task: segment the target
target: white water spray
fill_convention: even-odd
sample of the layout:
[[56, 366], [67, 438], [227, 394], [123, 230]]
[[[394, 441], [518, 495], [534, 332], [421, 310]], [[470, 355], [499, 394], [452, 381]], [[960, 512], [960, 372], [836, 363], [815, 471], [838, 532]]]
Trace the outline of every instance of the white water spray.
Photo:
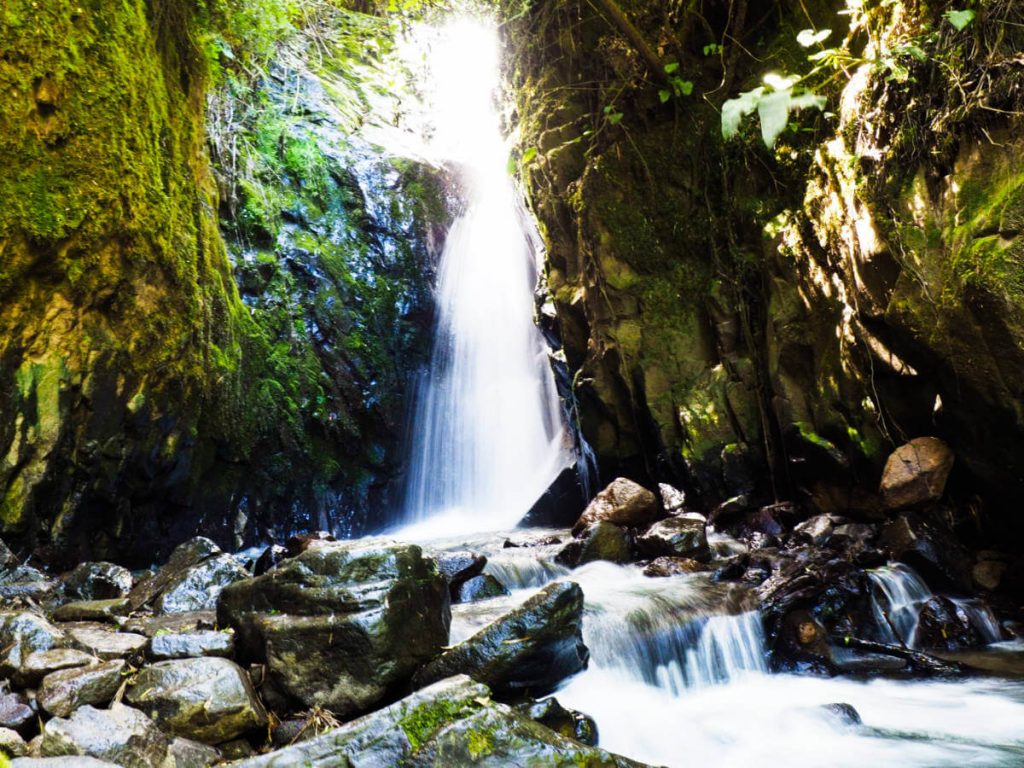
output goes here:
[[538, 271], [538, 250], [531, 226], [506, 167], [507, 154], [494, 104], [494, 91], [498, 81], [498, 46], [496, 29], [480, 22], [460, 19], [437, 31], [429, 56], [431, 79], [432, 152], [457, 169], [466, 190], [466, 209], [450, 230], [442, 257], [437, 294], [438, 320], [430, 365], [418, 388], [405, 507], [405, 522], [417, 525], [404, 536], [442, 535], [513, 527], [570, 461], [564, 425], [545, 342], [534, 322], [534, 292]]

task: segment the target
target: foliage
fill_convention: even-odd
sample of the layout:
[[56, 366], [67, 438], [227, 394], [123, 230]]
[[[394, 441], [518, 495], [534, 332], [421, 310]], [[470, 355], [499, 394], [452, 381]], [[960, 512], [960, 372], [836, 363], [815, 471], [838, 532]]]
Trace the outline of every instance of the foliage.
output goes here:
[[762, 140], [770, 149], [788, 125], [791, 112], [810, 108], [821, 110], [825, 108], [826, 98], [812, 91], [796, 89], [799, 78], [782, 76], [770, 73], [764, 77], [764, 85], [740, 94], [737, 98], [726, 101], [722, 109], [722, 135], [727, 140], [737, 135], [742, 119], [757, 112], [760, 123]]

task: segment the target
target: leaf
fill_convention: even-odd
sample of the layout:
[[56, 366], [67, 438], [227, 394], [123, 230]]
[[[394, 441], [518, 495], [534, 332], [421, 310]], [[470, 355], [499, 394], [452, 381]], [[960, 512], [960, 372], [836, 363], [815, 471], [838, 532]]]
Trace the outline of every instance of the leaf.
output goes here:
[[757, 109], [758, 103], [765, 91], [765, 87], [759, 87], [750, 91], [742, 92], [737, 98], [724, 101], [722, 108], [722, 136], [727, 140], [732, 138], [737, 134], [742, 118], [751, 114]]
[[670, 91], [663, 89], [658, 92], [661, 103], [666, 103], [670, 100], [672, 95]]
[[766, 95], [758, 102], [757, 109], [761, 127], [762, 138], [765, 144], [769, 148], [773, 147], [776, 140], [785, 129], [788, 122], [792, 95], [787, 91], [778, 91]]
[[959, 31], [963, 30], [972, 23], [976, 16], [975, 10], [965, 9], [963, 10], [949, 10], [944, 13], [944, 18]]
[[677, 79], [672, 82], [673, 84], [682, 95], [687, 96], [691, 95], [693, 91], [694, 85], [691, 81], [685, 81]]
[[798, 82], [799, 78], [795, 76], [786, 76], [775, 73], [768, 73], [763, 78], [764, 83], [776, 91], [785, 91], [790, 89]]
[[823, 29], [817, 32], [811, 29], [803, 29], [797, 36], [797, 42], [803, 47], [808, 47], [822, 42], [830, 36], [832, 31], [831, 29]]
[[610, 124], [615, 125], [619, 124], [623, 117], [623, 112], [615, 112], [607, 114], [607, 118]]
[[664, 70], [666, 74], [672, 74], [679, 70], [680, 66], [678, 62], [675, 62], [665, 65]]
[[792, 110], [799, 110], [812, 108], [814, 109], [823, 110], [826, 105], [827, 101], [825, 97], [812, 92], [806, 92], [791, 97], [789, 107]]
[[524, 165], [528, 163], [536, 157], [538, 153], [537, 147], [530, 147], [523, 153], [522, 158], [522, 162]]

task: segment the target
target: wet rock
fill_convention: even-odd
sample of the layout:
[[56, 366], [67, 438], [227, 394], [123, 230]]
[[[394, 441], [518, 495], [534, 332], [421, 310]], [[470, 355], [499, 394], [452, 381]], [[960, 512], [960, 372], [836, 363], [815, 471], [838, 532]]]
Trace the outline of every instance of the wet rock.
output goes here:
[[217, 625], [216, 612], [212, 610], [153, 616], [143, 616], [127, 620], [123, 626], [123, 630], [152, 637], [162, 633], [187, 633], [214, 629]]
[[747, 514], [744, 519], [743, 527], [748, 532], [755, 532], [765, 534], [772, 536], [779, 536], [785, 531], [785, 527], [778, 517], [775, 510], [771, 507], [763, 507]]
[[573, 535], [579, 536], [591, 526], [600, 521], [606, 521], [620, 526], [639, 527], [659, 519], [663, 514], [658, 498], [647, 489], [630, 480], [618, 477], [593, 499], [573, 527]]
[[150, 641], [149, 656], [156, 660], [165, 660], [205, 656], [228, 657], [232, 656], [234, 649], [234, 634], [230, 632], [207, 630], [188, 633], [164, 633], [155, 635]]
[[848, 522], [845, 518], [828, 514], [821, 514], [810, 518], [794, 527], [793, 532], [794, 539], [799, 542], [807, 543], [819, 546], [824, 544], [831, 536], [835, 528]]
[[964, 548], [940, 521], [929, 519], [918, 513], [902, 513], [894, 520], [884, 526], [879, 534], [878, 545], [887, 552], [892, 559], [906, 563], [914, 568], [930, 583], [935, 580], [966, 591], [971, 588], [971, 565], [969, 556]]
[[459, 603], [469, 603], [501, 596], [510, 595], [509, 591], [497, 578], [490, 574], [483, 574], [469, 579], [459, 586], [452, 602]]
[[237, 648], [246, 660], [267, 663], [271, 678], [290, 696], [310, 707], [323, 706], [342, 718], [371, 707], [447, 644], [450, 619], [450, 597], [447, 584], [432, 560], [425, 557], [418, 546], [382, 541], [321, 542], [266, 575], [232, 585], [222, 592], [218, 612], [221, 626], [235, 627]]
[[423, 686], [457, 674], [466, 674], [502, 693], [525, 690], [535, 694], [549, 692], [564, 679], [585, 668], [590, 655], [582, 639], [583, 594], [579, 586], [571, 582], [556, 582], [547, 586], [516, 609], [487, 625], [470, 638], [448, 650], [422, 668], [414, 678], [414, 685]]
[[285, 719], [279, 722], [273, 729], [271, 736], [272, 743], [277, 747], [284, 747], [301, 741], [305, 741], [319, 735], [320, 731], [317, 727], [315, 720], [312, 716], [302, 716]]
[[53, 597], [59, 588], [59, 582], [51, 579], [38, 569], [27, 565], [15, 565], [14, 567], [0, 570], [0, 601], [11, 601], [19, 598], [42, 602]]
[[922, 607], [918, 615], [918, 623], [911, 647], [931, 650], [941, 650], [954, 651], [982, 644], [980, 638], [967, 618], [959, 613], [957, 607], [947, 598], [940, 596], [933, 596]]
[[64, 633], [44, 618], [30, 611], [12, 611], [0, 613], [0, 677], [11, 677], [16, 673], [32, 653], [64, 646], [68, 643]]
[[15, 758], [23, 756], [27, 753], [28, 747], [21, 735], [12, 729], [0, 727], [0, 755], [5, 755], [11, 758]]
[[565, 709], [553, 696], [543, 700], [520, 706], [517, 710], [533, 721], [538, 722], [559, 734], [589, 746], [598, 746], [598, 731], [596, 722], [586, 714], [573, 710]]
[[486, 556], [471, 551], [442, 551], [432, 554], [440, 572], [449, 584], [453, 599], [458, 591], [458, 587], [466, 581], [481, 574], [487, 562]]
[[[14, 760], [11, 764], [11, 768], [117, 768], [117, 763], [86, 756], [64, 757], [39, 757], [31, 756]], [[30, 744], [29, 750], [30, 756], [32, 751]]]
[[639, 764], [564, 737], [503, 705], [489, 701], [490, 692], [487, 687], [460, 675], [433, 684], [389, 706], [303, 742], [240, 763], [236, 768], [283, 768], [287, 766], [330, 768], [337, 766], [462, 766], [467, 765], [512, 766], [526, 765], [549, 766], [604, 766], [608, 768], [642, 768]]
[[254, 575], [259, 576], [271, 570], [285, 560], [288, 556], [286, 547], [275, 544], [267, 547], [257, 559], [253, 567]]
[[571, 526], [579, 516], [580, 510], [585, 507], [587, 500], [580, 482], [576, 464], [564, 469], [540, 498], [534, 504], [517, 527], [546, 527], [563, 528]]
[[751, 507], [751, 502], [747, 495], [743, 494], [728, 499], [717, 506], [708, 517], [708, 524], [716, 530], [720, 530], [739, 520]]
[[637, 536], [636, 547], [643, 556], [653, 558], [664, 556], [704, 559], [708, 558], [710, 553], [706, 536], [705, 523], [701, 518], [684, 515], [665, 519], [654, 524]]
[[975, 564], [972, 570], [972, 582], [980, 589], [994, 591], [998, 589], [1008, 568], [1008, 563], [994, 560], [982, 560]]
[[230, 660], [218, 658], [201, 658], [159, 662], [142, 669], [126, 692], [124, 700], [146, 713], [169, 733], [209, 744], [218, 744], [232, 739], [250, 730], [267, 724], [267, 715], [253, 688], [246, 672]]
[[73, 600], [88, 601], [114, 599], [127, 596], [133, 585], [132, 574], [126, 569], [110, 562], [86, 562], [80, 564], [63, 578], [65, 596]]
[[671, 515], [684, 511], [685, 505], [686, 497], [684, 492], [670, 485], [661, 482], [658, 487], [661, 501], [663, 507], [666, 512]]
[[43, 709], [54, 716], [67, 717], [76, 709], [84, 705], [104, 705], [111, 701], [123, 682], [124, 661], [119, 659], [85, 667], [62, 670], [50, 673], [43, 679], [38, 692], [38, 700]]
[[128, 657], [141, 652], [149, 642], [145, 636], [127, 632], [116, 632], [103, 627], [67, 625], [70, 638], [76, 646], [104, 660]]
[[688, 574], [705, 571], [707, 566], [694, 559], [677, 557], [658, 557], [649, 563], [644, 569], [643, 574], [650, 577], [667, 577], [684, 574]]
[[176, 768], [208, 768], [221, 760], [221, 754], [216, 748], [196, 741], [179, 737], [171, 739], [170, 746], [170, 752], [174, 759]]
[[847, 523], [835, 527], [832, 533], [831, 541], [847, 546], [859, 544], [868, 544], [874, 539], [876, 532], [875, 527], [869, 524], [855, 523]]
[[129, 594], [133, 610], [137, 610], [153, 602], [171, 583], [180, 578], [183, 572], [209, 558], [223, 553], [218, 546], [206, 537], [196, 537], [181, 544], [173, 550], [165, 565], [155, 572], [147, 575], [139, 580]]
[[242, 760], [257, 755], [256, 751], [250, 743], [243, 739], [236, 739], [218, 746], [222, 759], [230, 761]]
[[25, 687], [33, 687], [47, 675], [56, 671], [81, 667], [99, 663], [99, 659], [92, 655], [80, 650], [69, 648], [57, 648], [45, 651], [40, 651], [30, 654], [25, 660], [16, 679], [19, 684]]
[[317, 532], [297, 534], [289, 538], [286, 543], [286, 553], [289, 558], [297, 557], [311, 547], [319, 544], [323, 542], [333, 542], [337, 540], [333, 535], [325, 531], [315, 531]]
[[838, 724], [849, 727], [862, 725], [862, 719], [857, 710], [851, 705], [847, 703], [829, 703], [821, 706], [821, 710], [823, 710], [829, 718]]
[[44, 728], [41, 749], [43, 756], [88, 756], [110, 761], [126, 768], [174, 768], [174, 762], [169, 750], [169, 740], [142, 712], [114, 702], [108, 710], [100, 710], [90, 706], [83, 706], [66, 719], [56, 718], [49, 721]]
[[131, 612], [131, 607], [127, 598], [116, 598], [112, 599], [81, 601], [66, 603], [55, 610], [53, 614], [54, 621], [108, 621], [116, 623]]
[[901, 446], [889, 456], [883, 470], [880, 488], [887, 509], [894, 510], [941, 498], [954, 461], [954, 454], [946, 443], [935, 437], [919, 437]]
[[569, 567], [576, 567], [585, 563], [600, 560], [618, 563], [625, 563], [631, 561], [631, 549], [628, 535], [624, 529], [617, 525], [603, 520], [591, 526], [582, 533], [582, 537], [571, 540], [556, 556], [556, 561]]
[[248, 577], [248, 572], [229, 555], [225, 554], [209, 538], [197, 537], [178, 546], [172, 553], [166, 564], [155, 573], [141, 580], [129, 595], [133, 611], [151, 603], [158, 612], [175, 613], [215, 609], [217, 597], [225, 586]]
[[0, 692], [0, 727], [16, 730], [23, 733], [33, 725], [36, 715], [30, 705], [27, 697], [20, 693], [6, 692]]
[[0, 571], [8, 571], [18, 566], [19, 560], [12, 550], [0, 539]]

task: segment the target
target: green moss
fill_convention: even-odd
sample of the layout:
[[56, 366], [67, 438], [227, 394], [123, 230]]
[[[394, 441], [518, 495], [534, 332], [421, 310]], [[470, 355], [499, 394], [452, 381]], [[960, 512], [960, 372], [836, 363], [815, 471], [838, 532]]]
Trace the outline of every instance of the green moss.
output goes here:
[[[414, 752], [418, 751], [436, 732], [446, 725], [467, 716], [473, 712], [476, 707], [464, 701], [456, 701], [440, 700], [419, 705], [400, 719], [398, 724], [405, 734]], [[478, 745], [482, 745], [483, 741], [478, 741]], [[487, 738], [485, 733], [482, 738]]]
[[492, 753], [495, 745], [493, 731], [491, 730], [472, 730], [467, 736], [467, 750], [472, 760], [477, 760]]

